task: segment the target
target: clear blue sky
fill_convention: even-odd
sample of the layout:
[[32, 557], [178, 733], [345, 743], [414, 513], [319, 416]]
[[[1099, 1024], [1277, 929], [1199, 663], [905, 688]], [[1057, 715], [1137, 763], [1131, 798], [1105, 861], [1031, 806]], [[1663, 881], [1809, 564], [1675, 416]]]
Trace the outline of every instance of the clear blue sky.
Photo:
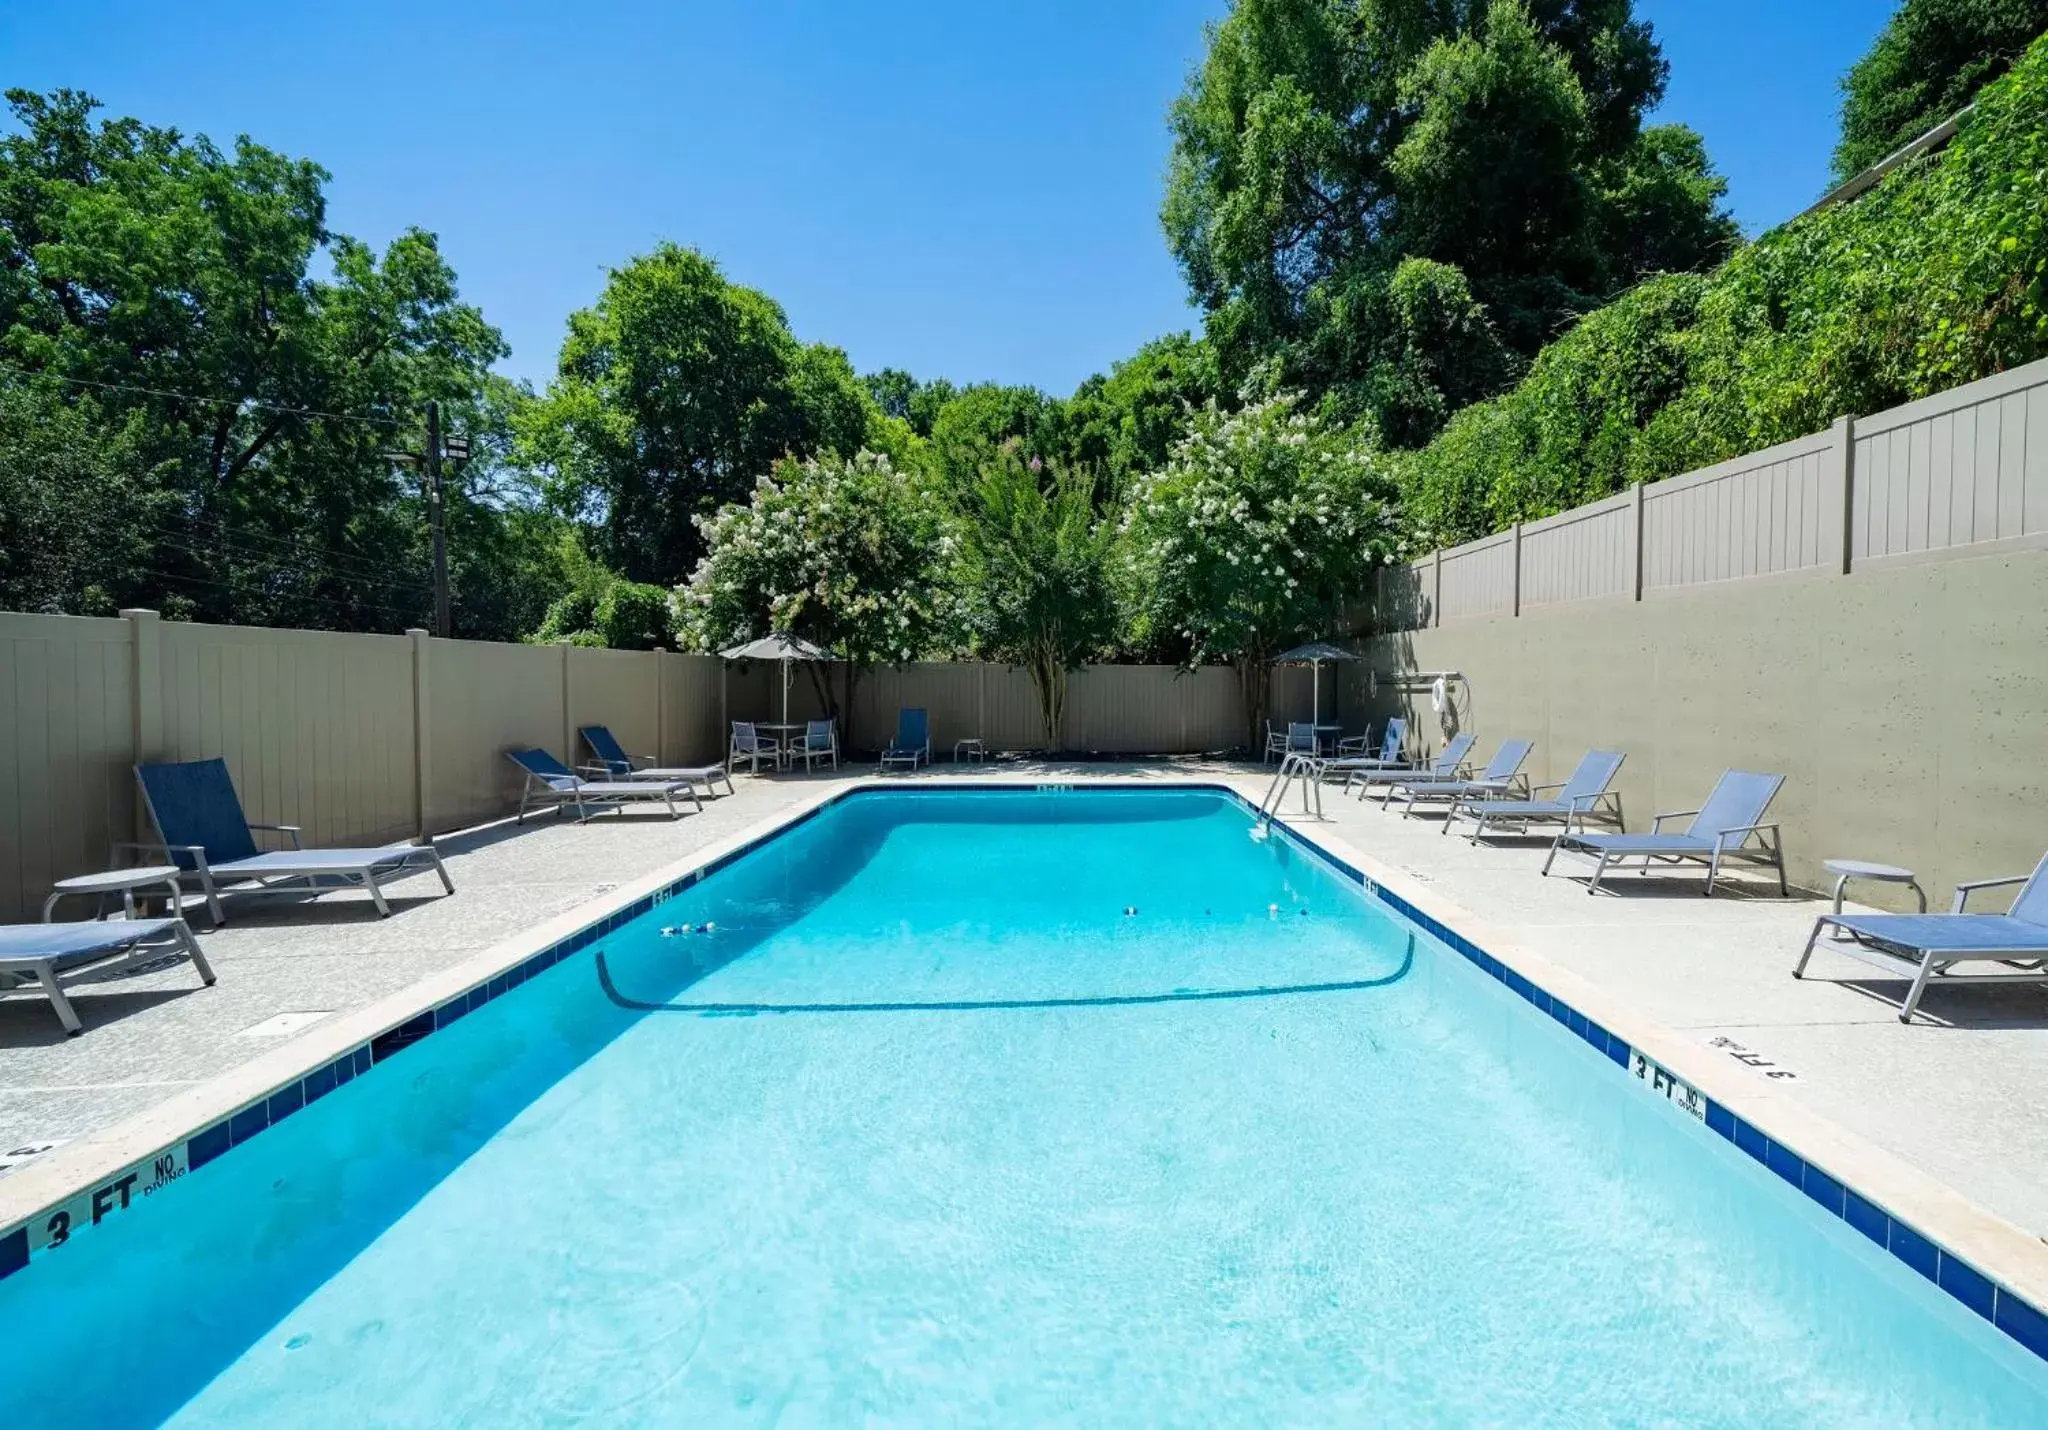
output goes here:
[[[840, 344], [863, 371], [891, 364], [927, 376], [1036, 383], [1061, 394], [1158, 333], [1197, 325], [1156, 220], [1168, 141], [1164, 115], [1223, 0], [953, 0], [859, 5], [812, 0], [537, 3], [532, 0], [362, 0], [317, 7], [253, 0], [6, 2], [0, 4], [0, 77], [8, 86], [86, 88], [116, 111], [230, 142], [239, 133], [329, 168], [331, 225], [380, 244], [411, 223], [438, 233], [468, 296], [508, 335], [512, 375], [546, 381], [568, 312], [593, 300], [609, 267], [663, 237], [699, 247], [783, 303], [799, 336]], [[1744, 227], [1753, 232], [1794, 214], [1823, 189], [1841, 76], [1890, 14], [1890, 0], [1643, 0], [1673, 67], [1664, 115], [1702, 130]]]

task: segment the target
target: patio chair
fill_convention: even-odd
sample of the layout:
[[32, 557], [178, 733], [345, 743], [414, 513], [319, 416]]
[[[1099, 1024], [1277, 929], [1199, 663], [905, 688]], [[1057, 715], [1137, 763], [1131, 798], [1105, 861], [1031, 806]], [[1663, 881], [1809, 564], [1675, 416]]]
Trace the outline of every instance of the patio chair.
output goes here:
[[636, 780], [703, 785], [706, 795], [716, 798], [716, 782], [723, 779], [728, 794], [735, 793], [729, 770], [722, 764], [668, 767], [653, 765], [649, 756], [648, 763], [636, 765], [606, 725], [591, 725], [579, 728], [579, 735], [592, 752], [596, 764], [578, 770], [582, 774], [610, 780]]
[[1462, 798], [1504, 796], [1512, 794], [1528, 795], [1527, 777], [1521, 773], [1521, 767], [1533, 748], [1533, 740], [1511, 739], [1503, 742], [1484, 768], [1471, 778], [1410, 777], [1388, 787], [1387, 800], [1405, 793], [1404, 818], [1412, 814], [1418, 802], [1456, 802]]
[[[1898, 1018], [1909, 1023], [1931, 979], [1947, 985], [2048, 982], [2048, 855], [2044, 855], [2031, 874], [1957, 883], [1951, 911], [1945, 914], [1874, 914], [1830, 913], [1819, 916], [1792, 974], [1801, 979], [1823, 930], [1831, 927], [1850, 936], [1849, 941], [1829, 944], [1836, 951], [1868, 965], [1912, 980]], [[1971, 892], [2016, 884], [2023, 886], [2005, 914], [1968, 913], [1966, 907]], [[2005, 964], [2007, 972], [1951, 975], [1950, 968], [1972, 961]]]
[[[149, 815], [162, 844], [123, 847], [163, 851], [180, 870], [196, 873], [214, 925], [222, 923], [221, 886], [254, 882], [258, 887], [244, 892], [317, 892], [354, 885], [366, 889], [379, 916], [391, 914], [380, 885], [430, 867], [450, 895], [455, 889], [433, 843], [398, 842], [372, 848], [303, 849], [299, 826], [248, 822], [223, 758], [196, 761], [137, 764], [135, 770]], [[259, 852], [252, 832], [261, 829], [284, 835], [291, 849]]]
[[1325, 777], [1357, 771], [1404, 770], [1412, 768], [1406, 754], [1407, 721], [1402, 717], [1391, 717], [1383, 731], [1379, 752], [1375, 755], [1360, 754], [1340, 756], [1322, 763]]
[[928, 715], [923, 707], [907, 707], [899, 710], [898, 728], [880, 757], [879, 767], [885, 771], [893, 765], [907, 764], [914, 770], [920, 762], [929, 764], [931, 756]]
[[783, 748], [775, 737], [760, 734], [753, 722], [732, 721], [732, 737], [725, 764], [728, 775], [735, 764], [743, 759], [749, 763], [750, 773], [758, 774], [760, 761], [767, 758], [772, 768], [780, 769]]
[[[1345, 792], [1349, 792], [1354, 784], [1360, 785], [1359, 796], [1362, 800], [1372, 788], [1391, 789], [1393, 785], [1434, 779], [1446, 781], [1463, 777], [1468, 756], [1476, 737], [1469, 733], [1461, 733], [1450, 740], [1434, 760], [1421, 771], [1405, 768], [1352, 767], [1346, 770]], [[1341, 765], [1345, 762], [1330, 762]]]
[[[1523, 829], [1532, 824], [1558, 822], [1568, 830], [1576, 823], [1582, 829], [1587, 816], [1597, 812], [1612, 821], [1617, 831], [1625, 828], [1620, 794], [1608, 788], [1626, 757], [1621, 751], [1589, 750], [1565, 782], [1535, 785], [1524, 799], [1505, 799], [1482, 794], [1466, 794], [1455, 799], [1439, 832], [1447, 832], [1453, 822], [1463, 816], [1472, 818], [1476, 824], [1469, 838], [1475, 844], [1486, 832], [1489, 824], [1513, 825]], [[1537, 798], [1548, 790], [1556, 793], [1548, 798]]]
[[625, 804], [661, 800], [674, 820], [681, 815], [674, 802], [678, 793], [689, 796], [699, 813], [703, 804], [692, 784], [679, 781], [663, 782], [647, 780], [591, 781], [573, 772], [545, 750], [531, 747], [506, 751], [507, 755], [526, 775], [516, 824], [522, 824], [526, 813], [552, 807], [559, 813], [572, 805], [578, 812], [579, 822], [587, 822], [592, 811], [611, 807], [623, 816]]
[[65, 990], [89, 971], [96, 976], [179, 952], [188, 956], [206, 987], [216, 983], [216, 976], [182, 917], [79, 922], [0, 925], [0, 994], [39, 986], [50, 1002], [67, 1036], [81, 1032], [83, 1026]]
[[[1547, 875], [1558, 851], [1568, 848], [1598, 859], [1587, 892], [1596, 893], [1608, 866], [1632, 858], [1642, 858], [1641, 874], [1647, 874], [1652, 862], [1699, 862], [1708, 866], [1704, 894], [1710, 897], [1724, 861], [1740, 860], [1776, 868], [1781, 896], [1787, 893], [1779, 825], [1763, 822], [1763, 816], [1784, 781], [1784, 775], [1732, 770], [1724, 772], [1700, 809], [1654, 815], [1652, 831], [1644, 835], [1559, 832], [1541, 871]], [[1683, 834], [1664, 834], [1661, 823], [1691, 814], [1692, 821]]]
[[801, 744], [792, 746], [789, 752], [791, 760], [802, 759], [808, 772], [819, 761], [829, 759], [834, 770], [838, 769], [839, 757], [836, 735], [836, 722], [830, 719], [808, 720]]

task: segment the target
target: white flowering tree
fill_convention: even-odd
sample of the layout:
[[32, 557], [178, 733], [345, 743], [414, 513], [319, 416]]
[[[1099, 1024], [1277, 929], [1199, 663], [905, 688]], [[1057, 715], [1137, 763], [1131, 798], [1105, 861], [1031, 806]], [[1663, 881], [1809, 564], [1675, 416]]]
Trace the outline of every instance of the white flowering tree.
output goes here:
[[1134, 639], [1141, 645], [1174, 652], [1189, 666], [1226, 660], [1238, 668], [1252, 746], [1256, 749], [1266, 713], [1270, 657], [1303, 639], [1326, 633], [1346, 602], [1368, 591], [1374, 570], [1397, 551], [1394, 485], [1373, 454], [1342, 431], [1299, 410], [1297, 396], [1282, 394], [1226, 415], [1212, 406], [1197, 412], [1163, 469], [1136, 478], [1124, 524], [1122, 565]]
[[823, 704], [835, 717], [850, 709], [858, 674], [875, 664], [906, 661], [952, 644], [954, 604], [944, 578], [954, 553], [943, 501], [924, 476], [897, 469], [886, 456], [864, 451], [849, 458], [830, 455], [799, 461], [787, 458], [756, 482], [747, 505], [729, 505], [698, 521], [708, 550], [676, 597], [677, 625], [687, 643], [709, 652], [774, 632], [791, 633], [827, 649], [846, 665], [843, 702], [813, 668]]

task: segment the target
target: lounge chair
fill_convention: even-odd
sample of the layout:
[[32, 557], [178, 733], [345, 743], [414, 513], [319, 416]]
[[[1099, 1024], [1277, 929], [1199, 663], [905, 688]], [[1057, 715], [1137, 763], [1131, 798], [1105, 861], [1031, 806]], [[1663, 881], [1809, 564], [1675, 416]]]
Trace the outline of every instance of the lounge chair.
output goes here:
[[765, 758], [775, 770], [781, 768], [782, 750], [780, 742], [773, 737], [760, 734], [753, 722], [735, 721], [731, 723], [732, 737], [725, 763], [728, 777], [733, 766], [742, 759], [749, 763], [750, 773], [758, 774], [760, 761]]
[[723, 764], [671, 767], [656, 766], [651, 763], [636, 765], [606, 725], [592, 725], [579, 728], [579, 734], [594, 755], [596, 763], [580, 771], [587, 776], [597, 776], [607, 780], [636, 780], [672, 783], [702, 784], [707, 795], [717, 797], [716, 782], [723, 779], [728, 794], [735, 793], [729, 771]]
[[837, 769], [839, 763], [835, 721], [828, 719], [808, 721], [801, 743], [791, 747], [789, 753], [790, 760], [803, 759], [807, 772], [819, 761], [829, 759], [833, 768]]
[[[67, 1034], [77, 1035], [83, 1026], [64, 989], [90, 970], [96, 974], [180, 952], [188, 956], [205, 985], [212, 986], [217, 979], [184, 920], [178, 917], [81, 922], [0, 925], [0, 993], [38, 986], [45, 993]], [[119, 959], [112, 969], [102, 966]]]
[[674, 802], [677, 794], [687, 795], [700, 813], [703, 805], [693, 785], [680, 781], [629, 780], [591, 781], [571, 771], [547, 751], [537, 748], [507, 750], [507, 756], [526, 774], [517, 821], [521, 825], [527, 812], [552, 807], [559, 811], [574, 806], [581, 822], [587, 822], [591, 811], [611, 807], [622, 814], [625, 804], [661, 800], [674, 820], [681, 815]]
[[[1462, 732], [1450, 740], [1434, 760], [1423, 769], [1355, 767], [1346, 771], [1345, 792], [1349, 792], [1354, 784], [1361, 784], [1360, 799], [1373, 787], [1388, 788], [1394, 785], [1433, 779], [1447, 781], [1462, 777], [1475, 736]], [[1346, 762], [1330, 762], [1340, 766]]]
[[[1558, 822], [1568, 830], [1576, 823], [1582, 829], [1587, 816], [1597, 812], [1613, 822], [1618, 832], [1625, 826], [1619, 793], [1608, 788], [1625, 759], [1623, 752], [1595, 750], [1587, 752], [1566, 782], [1535, 785], [1526, 799], [1503, 799], [1482, 794], [1458, 796], [1439, 831], [1445, 833], [1462, 814], [1476, 821], [1469, 839], [1475, 844], [1487, 831], [1488, 824], [1514, 825], [1524, 829], [1531, 824]], [[1547, 791], [1556, 791], [1551, 798], [1537, 798]]]
[[[1541, 872], [1547, 875], [1558, 851], [1567, 848], [1596, 858], [1598, 862], [1587, 891], [1596, 893], [1609, 864], [1640, 857], [1645, 875], [1653, 861], [1705, 863], [1708, 870], [1704, 893], [1710, 897], [1723, 861], [1741, 860], [1776, 868], [1781, 896], [1787, 892], [1779, 826], [1762, 818], [1786, 777], [1776, 774], [1728, 770], [1721, 777], [1699, 811], [1679, 811], [1654, 815], [1650, 834], [1562, 832], [1555, 839]], [[1662, 821], [1693, 815], [1685, 834], [1662, 833]]]
[[[1833, 928], [1850, 935], [1850, 941], [1829, 944], [1837, 952], [1912, 981], [1898, 1018], [1909, 1023], [1932, 977], [1951, 985], [1970, 984], [2048, 982], [2048, 856], [2043, 857], [2031, 874], [1958, 883], [1951, 911], [1945, 914], [1874, 914], [1830, 913], [1819, 916], [1792, 974], [1802, 977], [1823, 930]], [[2005, 914], [1968, 913], [1965, 906], [1971, 892], [2015, 884], [2024, 885]], [[2006, 964], [2011, 972], [1950, 975], [1949, 968], [1972, 961]]]
[[1374, 771], [1413, 768], [1405, 753], [1407, 726], [1405, 718], [1391, 717], [1383, 732], [1379, 752], [1375, 755], [1360, 754], [1344, 755], [1340, 749], [1339, 757], [1323, 762], [1322, 770], [1325, 777], [1361, 770]]
[[1418, 802], [1455, 802], [1465, 798], [1501, 797], [1528, 793], [1527, 777], [1519, 771], [1533, 748], [1533, 740], [1511, 739], [1502, 743], [1486, 766], [1471, 778], [1417, 778], [1405, 779], [1388, 787], [1387, 800], [1405, 794], [1404, 818], [1412, 814]]
[[[197, 874], [212, 921], [222, 922], [221, 885], [254, 882], [262, 892], [317, 892], [356, 884], [367, 891], [379, 916], [391, 914], [380, 885], [430, 867], [450, 895], [455, 889], [433, 843], [398, 842], [372, 848], [304, 849], [299, 845], [300, 826], [250, 823], [246, 818], [223, 758], [198, 761], [138, 764], [135, 769], [151, 820], [162, 841], [160, 846], [132, 846], [143, 849], [161, 849], [179, 869]], [[291, 842], [290, 850], [259, 852], [252, 831], [260, 829], [282, 834]]]
[[907, 707], [899, 710], [898, 728], [880, 758], [879, 767], [885, 771], [893, 765], [907, 764], [914, 770], [920, 762], [929, 764], [931, 756], [928, 715], [923, 707]]

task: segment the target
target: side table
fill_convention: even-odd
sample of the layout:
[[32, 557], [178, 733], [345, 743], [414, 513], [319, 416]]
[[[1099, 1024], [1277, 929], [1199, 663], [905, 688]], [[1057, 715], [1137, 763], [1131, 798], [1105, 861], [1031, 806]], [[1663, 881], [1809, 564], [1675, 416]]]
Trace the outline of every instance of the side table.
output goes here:
[[93, 896], [97, 901], [114, 892], [121, 895], [125, 916], [131, 920], [137, 917], [135, 899], [137, 891], [162, 886], [168, 894], [173, 916], [182, 916], [182, 890], [178, 880], [182, 871], [173, 866], [141, 866], [82, 875], [58, 881], [43, 906], [43, 922], [50, 922], [58, 901], [67, 896]]
[[1927, 911], [1927, 898], [1913, 870], [1880, 863], [1851, 859], [1829, 859], [1824, 862], [1824, 869], [1837, 876], [1833, 898], [1833, 912], [1838, 915], [1842, 912], [1845, 886], [1853, 879], [1905, 884], [1915, 892], [1921, 914]]

